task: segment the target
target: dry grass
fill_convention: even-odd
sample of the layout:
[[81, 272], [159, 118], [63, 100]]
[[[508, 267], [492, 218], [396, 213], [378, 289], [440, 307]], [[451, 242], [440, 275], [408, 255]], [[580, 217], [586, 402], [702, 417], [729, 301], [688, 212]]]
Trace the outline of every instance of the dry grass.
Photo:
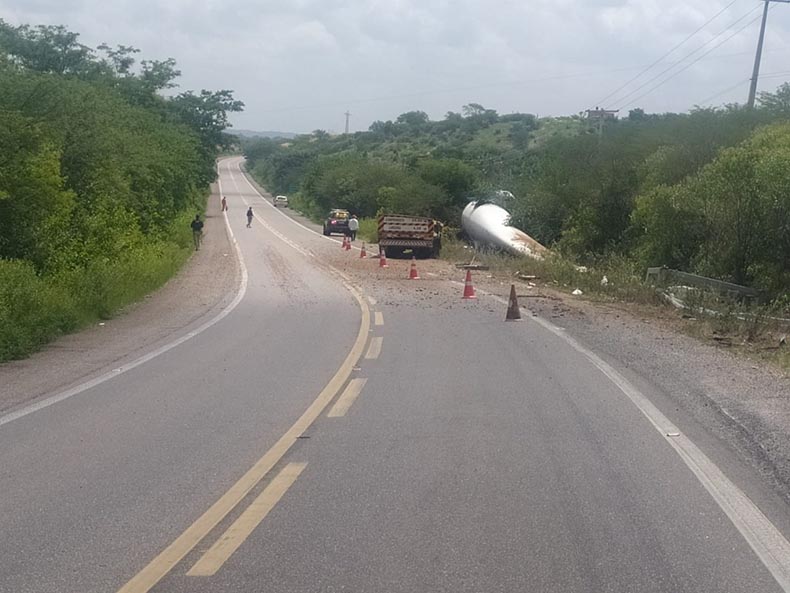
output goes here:
[[660, 305], [664, 302], [652, 287], [645, 285], [637, 274], [637, 270], [625, 260], [612, 260], [605, 266], [598, 268], [582, 268], [557, 255], [552, 255], [542, 260], [537, 260], [526, 257], [517, 257], [499, 252], [476, 251], [459, 241], [448, 241], [443, 245], [442, 258], [455, 262], [472, 262], [488, 266], [493, 273], [501, 273], [510, 276], [533, 277], [537, 283], [550, 285], [564, 292], [571, 292], [579, 288], [588, 298], [596, 300], [618, 300], [656, 305]]
[[768, 362], [784, 370], [790, 370], [790, 347], [779, 343], [783, 335], [790, 334], [790, 323], [776, 319], [782, 313], [772, 306], [752, 306], [738, 305], [711, 294], [700, 293], [696, 298], [687, 299], [687, 310], [680, 310], [671, 305], [655, 287], [645, 284], [642, 279], [642, 272], [624, 258], [611, 259], [595, 267], [581, 268], [557, 255], [553, 255], [542, 260], [511, 256], [500, 252], [478, 252], [461, 241], [444, 242], [441, 258], [456, 263], [475, 263], [487, 266], [493, 275], [511, 279], [515, 277], [569, 294], [578, 289], [582, 291], [582, 298], [593, 302], [626, 304], [630, 310], [642, 317], [652, 318], [656, 323], [670, 323], [673, 328], [704, 341]]

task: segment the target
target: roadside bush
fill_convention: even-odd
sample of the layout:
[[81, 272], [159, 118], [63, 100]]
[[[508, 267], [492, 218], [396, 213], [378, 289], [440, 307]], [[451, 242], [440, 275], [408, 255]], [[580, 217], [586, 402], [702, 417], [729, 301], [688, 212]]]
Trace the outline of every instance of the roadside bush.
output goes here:
[[51, 275], [38, 275], [31, 263], [19, 260], [0, 260], [0, 362], [25, 357], [52, 339], [100, 319], [106, 319], [161, 286], [177, 272], [192, 252], [189, 224], [192, 214], [190, 210], [182, 214], [171, 224], [169, 239], [145, 243], [129, 249], [116, 259], [100, 258], [91, 260], [87, 266]]
[[37, 276], [31, 263], [20, 261], [0, 260], [0, 361], [20, 358], [35, 350], [50, 340], [77, 327], [79, 318], [74, 301], [69, 293], [61, 287], [55, 286]]
[[183, 247], [171, 242], [159, 242], [152, 244], [146, 244], [129, 251], [117, 260], [103, 259], [93, 260], [87, 267], [60, 275], [57, 279], [58, 285], [64, 287], [74, 300], [83, 319], [87, 322], [96, 319], [107, 319], [122, 308], [136, 301], [159, 287], [175, 274], [191, 252], [191, 248]]
[[[300, 213], [315, 222], [320, 223], [325, 215], [328, 214], [323, 209], [312, 200], [304, 196], [299, 192], [298, 192], [289, 196], [289, 208]], [[259, 183], [263, 184], [264, 179], [256, 178]]]
[[180, 74], [173, 61], [144, 61], [136, 68], [133, 48], [101, 46], [94, 51], [78, 42], [78, 35], [58, 26], [13, 26], [0, 19], [0, 145], [3, 149], [0, 166], [0, 361], [27, 355], [55, 336], [111, 314], [164, 283], [191, 254], [189, 221], [205, 202], [205, 190], [216, 175], [215, 156], [230, 144], [222, 132], [229, 125], [227, 114], [244, 106], [227, 90], [163, 94]]
[[376, 218], [364, 218], [359, 220], [359, 229], [358, 234], [359, 238], [368, 243], [378, 243], [378, 224]]

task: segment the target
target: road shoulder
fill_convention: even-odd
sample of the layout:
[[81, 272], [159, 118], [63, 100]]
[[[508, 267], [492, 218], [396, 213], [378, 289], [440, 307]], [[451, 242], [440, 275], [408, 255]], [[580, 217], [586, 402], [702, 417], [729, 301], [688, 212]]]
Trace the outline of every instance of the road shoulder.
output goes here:
[[[648, 316], [635, 307], [586, 301], [543, 285], [533, 286], [517, 281], [517, 291], [527, 324], [532, 313], [558, 326], [613, 365], [630, 380], [652, 395], [671, 419], [685, 426], [684, 418], [704, 428], [708, 436], [694, 435], [700, 439], [711, 438], [723, 444], [789, 504], [790, 500], [790, 384], [786, 375], [768, 363], [745, 357], [687, 335], [670, 318], [674, 312], [668, 311], [665, 319]], [[506, 308], [485, 297], [487, 293], [507, 300], [513, 279], [507, 273], [473, 271], [473, 282], [479, 292], [478, 301], [463, 301], [461, 297], [465, 272], [442, 260], [419, 260], [417, 264], [422, 281], [408, 281], [409, 261], [390, 259], [390, 267], [385, 270], [366, 260], [346, 256], [340, 252], [332, 254], [334, 264], [385, 306], [403, 309], [408, 307], [445, 309], [470, 308], [477, 310], [483, 319], [495, 314], [504, 323]]]
[[232, 301], [240, 280], [240, 270], [220, 208], [218, 190], [213, 186], [207, 207], [204, 231], [204, 240], [200, 250], [193, 255], [178, 274], [161, 288], [111, 319], [80, 332], [61, 337], [27, 359], [0, 364], [0, 411], [7, 411], [70, 388], [132, 361], [148, 352], [164, 345], [215, 315]]

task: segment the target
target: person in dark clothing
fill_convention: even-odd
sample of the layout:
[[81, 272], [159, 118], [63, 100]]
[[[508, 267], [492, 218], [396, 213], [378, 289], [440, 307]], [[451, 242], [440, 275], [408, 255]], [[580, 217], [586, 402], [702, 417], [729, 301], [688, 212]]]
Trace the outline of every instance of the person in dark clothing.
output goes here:
[[249, 207], [246, 215], [247, 217], [247, 228], [250, 228], [253, 218], [253, 212], [252, 207]]
[[196, 214], [195, 219], [191, 222], [191, 226], [193, 233], [193, 239], [195, 247], [195, 250], [198, 250], [202, 239], [202, 231], [204, 224], [200, 218], [200, 214]]

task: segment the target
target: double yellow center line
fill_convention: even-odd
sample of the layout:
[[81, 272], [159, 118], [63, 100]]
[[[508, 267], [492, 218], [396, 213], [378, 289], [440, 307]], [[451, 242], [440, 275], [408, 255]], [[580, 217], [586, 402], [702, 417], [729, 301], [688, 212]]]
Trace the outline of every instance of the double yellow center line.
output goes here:
[[303, 414], [273, 446], [221, 497], [202, 515], [135, 576], [119, 589], [117, 593], [147, 593], [185, 557], [201, 541], [222, 521], [281, 460], [297, 440], [323, 412], [348, 380], [357, 362], [361, 358], [369, 336], [371, 317], [368, 305], [356, 289], [346, 284], [361, 308], [362, 316], [360, 327], [355, 343], [337, 372]]
[[272, 481], [229, 528], [197, 562], [187, 573], [188, 576], [213, 576], [247, 538], [280, 500], [306, 467], [307, 463], [289, 463]]

